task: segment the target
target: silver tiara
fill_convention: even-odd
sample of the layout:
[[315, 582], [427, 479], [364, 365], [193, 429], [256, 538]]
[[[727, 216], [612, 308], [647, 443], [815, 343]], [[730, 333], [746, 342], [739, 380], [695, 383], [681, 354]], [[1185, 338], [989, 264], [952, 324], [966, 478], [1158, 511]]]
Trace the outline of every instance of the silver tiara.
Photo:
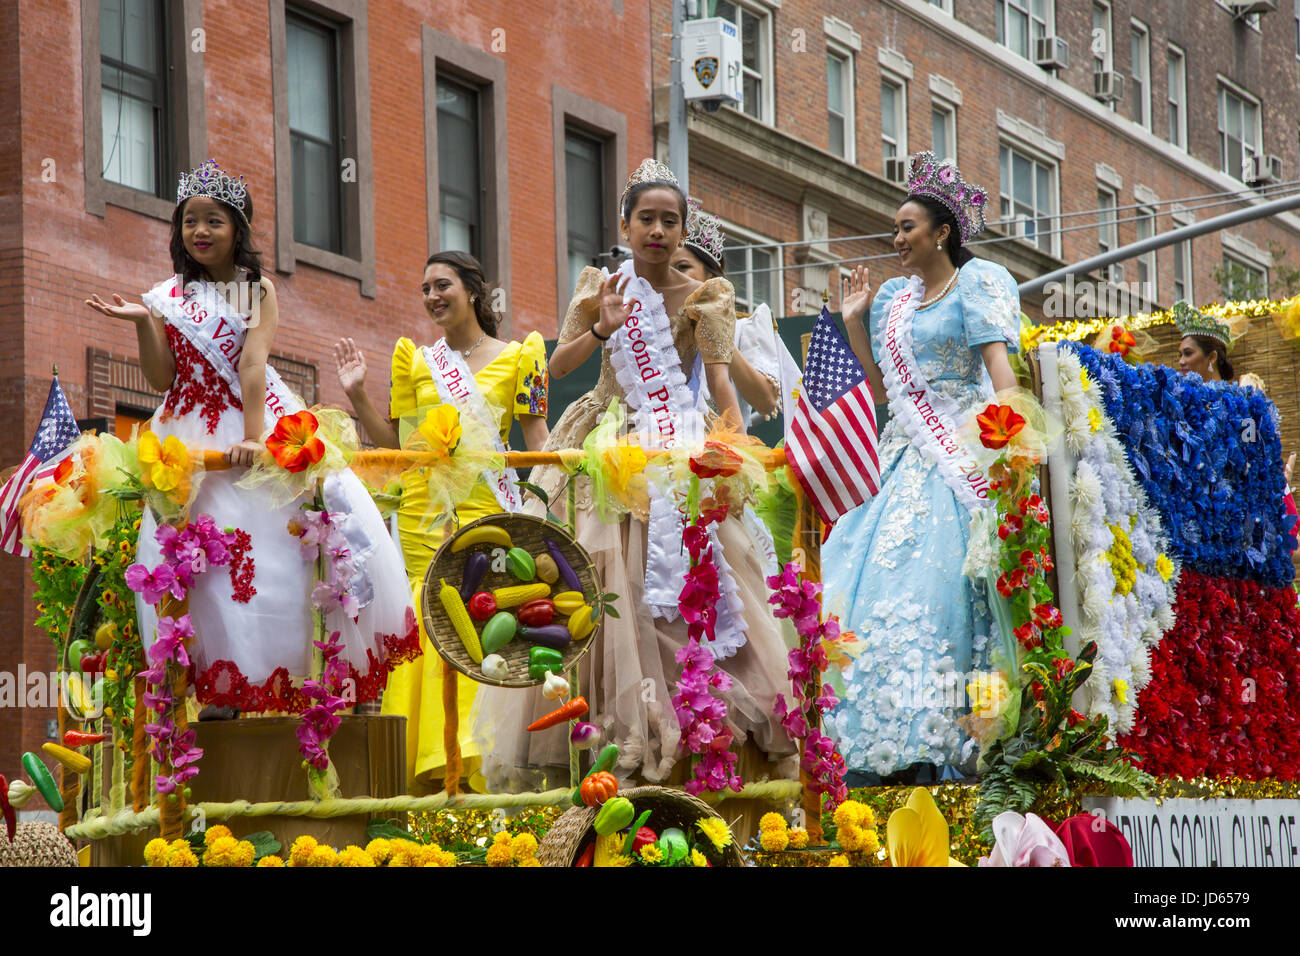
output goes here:
[[923, 151], [912, 156], [907, 187], [908, 194], [926, 196], [938, 200], [952, 212], [958, 224], [962, 243], [967, 243], [985, 228], [985, 207], [988, 199], [986, 190], [963, 181], [954, 163], [946, 161], [940, 162], [932, 151]]
[[711, 258], [716, 266], [721, 267], [724, 254], [725, 234], [721, 232], [717, 217], [705, 212], [699, 199], [692, 197], [688, 199], [688, 212], [685, 237], [683, 243]]
[[177, 193], [177, 201], [178, 205], [190, 198], [201, 196], [218, 200], [238, 210], [247, 223], [247, 206], [248, 196], [247, 187], [242, 176], [235, 179], [222, 172], [214, 159], [208, 159], [191, 172], [182, 174], [179, 181]]

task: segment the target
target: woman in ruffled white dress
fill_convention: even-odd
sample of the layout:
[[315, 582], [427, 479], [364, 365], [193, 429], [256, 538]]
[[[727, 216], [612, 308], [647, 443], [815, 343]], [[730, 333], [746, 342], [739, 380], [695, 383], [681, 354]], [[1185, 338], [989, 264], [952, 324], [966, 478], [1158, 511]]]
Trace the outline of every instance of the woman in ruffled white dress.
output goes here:
[[[195, 629], [193, 686], [200, 702], [211, 706], [204, 716], [230, 716], [232, 712], [298, 711], [307, 703], [294, 684], [312, 673], [314, 562], [302, 558], [300, 542], [287, 528], [303, 501], [278, 506], [267, 489], [235, 487], [245, 468], [264, 452], [262, 437], [280, 417], [304, 408], [267, 361], [279, 318], [275, 290], [251, 244], [252, 200], [242, 182], [229, 178], [210, 161], [182, 178], [172, 225], [171, 254], [176, 273], [143, 295], [144, 304], [129, 303], [114, 293], [112, 305], [94, 294], [85, 304], [106, 315], [135, 323], [141, 366], [150, 384], [166, 394], [148, 427], [162, 440], [175, 435], [193, 455], [209, 449], [223, 451], [232, 469], [203, 474], [190, 506], [190, 515], [210, 514], [218, 526], [236, 529], [238, 556], [229, 567], [197, 575], [187, 605]], [[376, 699], [392, 666], [419, 653], [418, 637], [401, 558], [375, 506], [357, 477], [346, 471], [323, 482], [324, 505], [345, 533], [355, 571], [349, 588], [361, 607], [355, 621], [339, 609], [327, 614], [326, 632], [338, 631], [358, 704]], [[153, 569], [163, 560], [152, 515], [145, 511], [135, 560]], [[153, 640], [156, 609], [137, 600], [140, 633], [147, 647]]]

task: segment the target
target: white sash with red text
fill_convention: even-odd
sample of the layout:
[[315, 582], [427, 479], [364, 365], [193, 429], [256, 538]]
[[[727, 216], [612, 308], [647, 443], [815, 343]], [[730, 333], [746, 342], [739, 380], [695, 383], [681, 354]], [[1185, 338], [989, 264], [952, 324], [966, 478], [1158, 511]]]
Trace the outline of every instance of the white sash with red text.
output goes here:
[[921, 453], [933, 463], [958, 500], [970, 510], [991, 504], [989, 479], [962, 437], [957, 422], [963, 413], [954, 401], [931, 387], [922, 374], [913, 351], [912, 326], [917, 306], [925, 295], [920, 279], [913, 276], [894, 298], [888, 310], [880, 367], [887, 393], [891, 415], [898, 418], [908, 437]]
[[[232, 306], [216, 284], [205, 280], [192, 282], [183, 289], [181, 276], [176, 275], [142, 295], [143, 302], [177, 329], [224, 380], [232, 395], [242, 400], [239, 376], [239, 362], [248, 325], [247, 317]], [[303, 403], [284, 383], [274, 368], [266, 363], [265, 424], [272, 427], [277, 419], [303, 409]], [[241, 282], [233, 284], [248, 292], [240, 294], [240, 300], [261, 294], [259, 285]]]
[[[504, 455], [507, 449], [500, 439], [500, 425], [493, 415], [464, 358], [460, 352], [447, 346], [445, 337], [433, 345], [422, 349], [442, 401], [456, 407], [462, 415], [471, 416], [481, 424], [492, 437], [494, 450]], [[517, 483], [518, 477], [514, 469], [504, 468], [500, 470], [485, 469], [482, 477], [491, 489], [503, 511], [511, 513], [519, 512], [522, 507]]]

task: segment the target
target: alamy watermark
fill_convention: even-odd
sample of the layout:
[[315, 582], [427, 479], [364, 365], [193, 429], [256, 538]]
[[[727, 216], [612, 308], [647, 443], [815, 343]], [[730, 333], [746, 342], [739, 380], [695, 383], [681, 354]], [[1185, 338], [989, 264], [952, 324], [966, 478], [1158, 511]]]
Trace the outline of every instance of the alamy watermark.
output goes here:
[[1155, 286], [1149, 282], [1118, 282], [1088, 280], [1076, 282], [1073, 276], [1067, 276], [1064, 283], [1054, 281], [1046, 283], [1043, 289], [1044, 295], [1043, 312], [1046, 319], [1087, 319], [1149, 312], [1155, 307], [1156, 295]]

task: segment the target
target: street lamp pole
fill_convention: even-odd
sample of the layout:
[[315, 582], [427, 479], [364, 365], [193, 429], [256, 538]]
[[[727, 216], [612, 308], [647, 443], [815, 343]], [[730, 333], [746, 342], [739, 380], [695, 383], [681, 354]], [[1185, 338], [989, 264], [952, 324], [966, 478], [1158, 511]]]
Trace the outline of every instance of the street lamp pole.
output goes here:
[[672, 22], [669, 130], [669, 166], [677, 177], [683, 192], [689, 196], [689, 150], [687, 138], [687, 108], [681, 72], [682, 68], [682, 37], [688, 4], [694, 8], [694, 0], [672, 0]]

